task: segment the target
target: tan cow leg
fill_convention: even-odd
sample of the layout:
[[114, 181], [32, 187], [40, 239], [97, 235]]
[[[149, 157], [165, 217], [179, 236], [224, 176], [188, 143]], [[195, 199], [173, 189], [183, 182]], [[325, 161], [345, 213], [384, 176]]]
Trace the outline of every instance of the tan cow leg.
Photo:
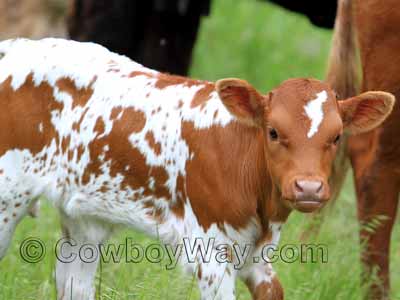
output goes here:
[[[352, 160], [355, 176], [356, 187], [358, 202], [358, 215], [361, 226], [360, 235], [361, 241], [365, 242], [366, 246], [362, 251], [362, 261], [364, 265], [364, 272], [363, 281], [367, 281], [374, 268], [378, 267], [377, 274], [381, 282], [373, 283], [368, 293], [368, 299], [375, 300], [389, 299], [390, 282], [389, 277], [389, 257], [391, 234], [396, 215], [398, 205], [399, 187], [399, 180], [400, 174], [396, 173], [396, 166], [395, 161], [388, 159], [392, 162], [382, 160], [379, 152], [376, 157], [365, 151], [365, 149], [371, 149], [368, 142], [361, 147], [359, 143], [363, 139], [368, 141], [374, 138], [370, 136], [361, 136], [352, 140], [353, 148], [351, 152]], [[373, 231], [369, 230], [371, 223], [374, 219], [380, 222]]]

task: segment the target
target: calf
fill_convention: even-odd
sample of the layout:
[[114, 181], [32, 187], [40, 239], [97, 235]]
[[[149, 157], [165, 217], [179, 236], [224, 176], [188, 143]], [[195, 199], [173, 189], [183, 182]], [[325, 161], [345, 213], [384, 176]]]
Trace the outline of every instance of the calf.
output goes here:
[[[247, 82], [239, 79], [222, 79], [215, 84], [162, 74], [143, 67], [98, 45], [53, 39], [34, 41], [20, 39], [0, 42], [0, 121], [3, 129], [0, 134], [0, 195], [1, 199], [0, 222], [0, 255], [4, 255], [16, 226], [41, 195], [46, 196], [60, 210], [64, 235], [79, 244], [103, 244], [117, 226], [123, 225], [138, 229], [160, 238], [163, 243], [178, 244], [186, 237], [194, 247], [198, 237], [206, 244], [213, 238], [216, 244], [252, 245], [250, 257], [259, 257], [265, 244], [277, 245], [281, 227], [293, 209], [308, 213], [320, 208], [330, 197], [328, 179], [343, 130], [353, 133], [368, 131], [380, 124], [391, 111], [394, 101], [393, 95], [381, 92], [370, 92], [338, 102], [334, 93], [325, 83], [312, 79], [294, 79], [286, 81], [268, 94], [261, 94]], [[192, 272], [196, 271], [202, 299], [235, 299], [235, 278], [244, 279], [255, 299], [283, 299], [283, 291], [268, 259], [246, 261], [242, 268], [236, 269], [233, 262], [219, 263], [213, 258], [208, 263], [196, 257], [193, 263], [182, 256], [182, 261]], [[56, 262], [56, 280], [59, 299], [95, 299], [93, 281], [98, 262], [86, 263], [77, 260], [71, 263]]]

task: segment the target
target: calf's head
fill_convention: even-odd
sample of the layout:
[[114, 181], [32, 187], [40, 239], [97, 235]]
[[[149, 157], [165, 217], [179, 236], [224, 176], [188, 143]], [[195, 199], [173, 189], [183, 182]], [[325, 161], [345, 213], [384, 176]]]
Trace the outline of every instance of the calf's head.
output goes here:
[[260, 128], [263, 132], [262, 139], [255, 141], [263, 144], [264, 154], [269, 174], [285, 206], [304, 212], [311, 212], [321, 207], [330, 198], [330, 190], [328, 182], [336, 152], [340, 144], [343, 133], [355, 134], [365, 132], [373, 129], [380, 125], [391, 112], [395, 100], [393, 95], [383, 92], [369, 92], [344, 100], [337, 100], [334, 92], [327, 84], [313, 79], [294, 79], [288, 80], [266, 95], [261, 94], [247, 82], [239, 79], [223, 79], [216, 83], [217, 92], [227, 109], [243, 123]]

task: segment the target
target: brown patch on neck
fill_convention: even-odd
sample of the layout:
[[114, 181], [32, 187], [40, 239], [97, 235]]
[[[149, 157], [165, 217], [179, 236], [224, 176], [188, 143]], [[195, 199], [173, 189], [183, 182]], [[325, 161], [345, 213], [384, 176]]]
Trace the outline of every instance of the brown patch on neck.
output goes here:
[[258, 198], [262, 196], [263, 184], [266, 174], [264, 154], [262, 144], [263, 133], [259, 129], [242, 125], [238, 123], [233, 123], [223, 128], [219, 126], [214, 126], [208, 129], [195, 129], [192, 122], [182, 122], [182, 136], [188, 145], [190, 154], [194, 153], [194, 158], [186, 163], [186, 179], [187, 195], [196, 216], [201, 226], [206, 230], [213, 224], [222, 225], [226, 223], [237, 229], [247, 226], [250, 220], [257, 217]]
[[[53, 93], [53, 89], [48, 83], [43, 81], [38, 87], [33, 82], [33, 75], [30, 74], [23, 85], [15, 91], [11, 87], [12, 78], [10, 77], [0, 85], [0, 99], [2, 107], [0, 111], [0, 122], [2, 130], [0, 132], [0, 156], [10, 149], [27, 149], [34, 155], [41, 151], [44, 147], [49, 145], [53, 139], [58, 139], [58, 135], [51, 121], [52, 116], [52, 112], [56, 111], [60, 112], [63, 108], [63, 104], [55, 100]], [[38, 130], [41, 126], [42, 131]]]
[[73, 98], [72, 109], [73, 109], [77, 106], [79, 106], [84, 107], [87, 103], [93, 94], [93, 90], [91, 87], [93, 84], [97, 79], [95, 77], [87, 88], [77, 89], [75, 84], [73, 80], [69, 78], [61, 78], [63, 79], [59, 79], [56, 83], [56, 86], [62, 91], [68, 93]]
[[271, 179], [269, 176], [267, 187], [268, 187], [265, 191], [264, 199], [268, 199], [267, 201], [263, 200], [259, 202], [259, 209], [258, 213], [263, 225], [264, 231], [269, 231], [269, 221], [274, 222], [285, 222], [291, 212], [291, 210], [283, 204], [282, 198], [282, 194], [275, 183]]

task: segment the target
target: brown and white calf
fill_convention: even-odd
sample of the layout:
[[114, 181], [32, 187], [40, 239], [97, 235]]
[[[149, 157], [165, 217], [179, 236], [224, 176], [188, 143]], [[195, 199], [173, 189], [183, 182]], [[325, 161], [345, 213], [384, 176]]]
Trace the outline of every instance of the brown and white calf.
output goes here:
[[[16, 226], [42, 194], [60, 209], [64, 234], [81, 245], [85, 243], [99, 244], [105, 241], [116, 226], [125, 225], [158, 237], [165, 243], [178, 244], [186, 237], [192, 244], [200, 237], [205, 244], [213, 238], [216, 244], [252, 244], [251, 257], [259, 257], [261, 248], [267, 244], [277, 245], [281, 228], [293, 208], [306, 213], [319, 209], [330, 197], [328, 179], [343, 130], [355, 133], [371, 130], [382, 122], [393, 108], [394, 96], [381, 92], [371, 92], [339, 102], [328, 85], [313, 79], [291, 79], [265, 95], [261, 94], [247, 82], [237, 79], [224, 79], [214, 83], [171, 76], [152, 71], [94, 44], [52, 39], [33, 41], [20, 39], [0, 42], [0, 174], [0, 255], [4, 255]], [[232, 262], [220, 263], [212, 259], [209, 263], [198, 259], [191, 263], [185, 262], [190, 271], [196, 270], [202, 299], [235, 299], [235, 279], [240, 278], [246, 282], [255, 299], [283, 299], [283, 292], [268, 260], [248, 261], [238, 270]], [[72, 263], [57, 262], [56, 274], [58, 298], [94, 299], [93, 283], [97, 262], [89, 264], [77, 260]]]

